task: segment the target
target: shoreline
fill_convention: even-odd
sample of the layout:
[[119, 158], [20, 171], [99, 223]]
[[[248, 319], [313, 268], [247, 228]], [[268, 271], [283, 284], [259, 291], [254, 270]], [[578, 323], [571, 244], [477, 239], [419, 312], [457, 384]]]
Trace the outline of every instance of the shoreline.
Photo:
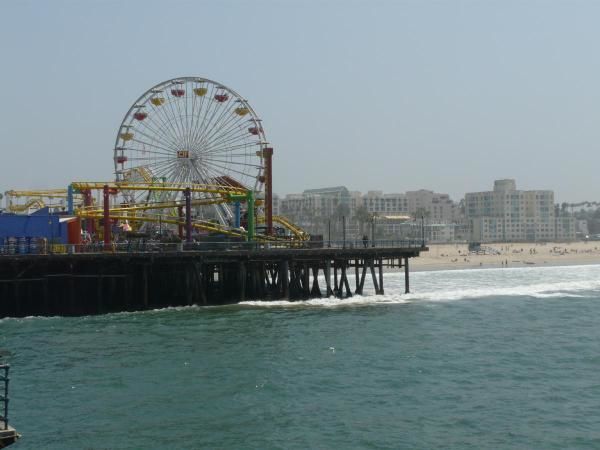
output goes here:
[[476, 269], [507, 268], [538, 267], [549, 267], [600, 264], [600, 242], [575, 242], [571, 243], [511, 243], [489, 244], [481, 246], [488, 250], [487, 254], [478, 254], [469, 252], [467, 244], [429, 244], [429, 252], [422, 252], [419, 257], [412, 259], [410, 263], [410, 272]]

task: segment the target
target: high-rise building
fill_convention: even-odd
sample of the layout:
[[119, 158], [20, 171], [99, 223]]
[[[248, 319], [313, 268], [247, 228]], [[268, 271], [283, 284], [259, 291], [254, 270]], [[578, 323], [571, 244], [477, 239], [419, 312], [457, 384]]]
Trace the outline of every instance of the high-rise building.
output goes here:
[[484, 242], [502, 241], [506, 242], [523, 241], [575, 240], [575, 225], [572, 217], [556, 217], [554, 207], [554, 193], [550, 190], [533, 190], [527, 191], [517, 190], [515, 179], [495, 180], [493, 191], [466, 193], [465, 198], [465, 215], [471, 231], [469, 240]]

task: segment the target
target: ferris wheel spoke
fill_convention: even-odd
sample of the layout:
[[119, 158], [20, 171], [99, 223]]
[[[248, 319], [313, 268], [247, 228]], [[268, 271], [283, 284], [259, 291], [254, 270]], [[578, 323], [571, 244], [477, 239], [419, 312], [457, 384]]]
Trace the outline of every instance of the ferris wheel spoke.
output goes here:
[[210, 165], [211, 164], [227, 164], [246, 167], [260, 168], [262, 166], [254, 164], [250, 164], [246, 162], [225, 161], [223, 160], [209, 160]]
[[245, 153], [228, 153], [224, 155], [222, 154], [217, 154], [213, 155], [209, 154], [209, 158], [214, 156], [218, 157], [222, 157], [224, 156], [234, 158], [251, 158], [255, 156], [255, 152], [249, 152]]
[[[198, 135], [194, 134], [194, 141], [197, 141], [201, 136], [204, 133], [211, 127], [211, 123], [215, 120], [215, 118], [219, 112], [219, 108], [218, 107], [219, 103], [215, 101], [210, 101], [201, 127], [198, 131], [200, 134]], [[211, 94], [211, 98], [214, 98], [215, 92], [215, 88], [216, 87], [212, 86], [210, 96]]]
[[231, 135], [227, 139], [223, 139], [214, 142], [210, 145], [205, 145], [201, 148], [203, 149], [203, 153], [209, 153], [218, 152], [225, 148], [242, 148], [239, 146], [250, 147], [256, 146], [260, 143], [246, 140], [245, 136], [241, 135]]
[[152, 117], [148, 116], [142, 123], [143, 126], [150, 131], [153, 135], [162, 137], [160, 139], [156, 138], [166, 146], [173, 148], [175, 150], [177, 150], [176, 142], [173, 138], [171, 134], [167, 134], [169, 129], [165, 129], [165, 125], [158, 120], [161, 120], [157, 117]]
[[186, 127], [186, 122], [187, 118], [184, 119], [181, 108], [181, 103], [186, 101], [188, 94], [188, 89], [184, 88], [185, 93], [184, 96], [180, 98], [176, 101], [174, 103], [176, 107], [177, 111], [177, 116], [179, 119], [177, 123], [181, 129], [182, 144], [187, 147], [187, 137], [188, 131]]
[[[130, 162], [135, 161], [148, 161], [148, 158], [146, 157], [128, 157], [128, 161]], [[171, 159], [169, 158], [154, 158], [153, 160], [152, 158], [153, 163], [166, 162], [171, 161]]]
[[167, 153], [160, 151], [156, 151], [149, 148], [126, 147], [125, 149], [127, 153], [127, 160], [130, 161], [138, 159], [138, 160], [161, 159], [172, 159], [172, 153]]
[[[168, 102], [169, 107], [171, 112], [174, 119], [179, 119], [174, 121], [176, 130], [177, 128], [179, 138], [180, 138], [182, 144], [184, 143], [185, 131], [181, 122], [180, 118], [181, 114], [179, 110], [179, 104], [182, 98], [178, 97], [172, 97], [171, 101]], [[177, 108], [177, 111], [174, 110]], [[184, 89], [185, 92], [185, 88]]]
[[164, 112], [165, 120], [173, 131], [173, 132], [176, 137], [176, 145], [180, 147], [183, 143], [184, 136], [179, 123], [180, 119], [174, 110], [173, 103], [178, 100], [171, 99], [166, 102], [163, 112]]
[[141, 153], [143, 155], [147, 154], [152, 155], [158, 155], [164, 158], [172, 158], [173, 152], [156, 151], [148, 148], [130, 147], [122, 147], [123, 151], [127, 153], [127, 159], [130, 160], [137, 157], [140, 158], [138, 155]]
[[[159, 178], [165, 178], [169, 180], [173, 178], [172, 174], [177, 172], [176, 171], [176, 166], [174, 163], [170, 163], [172, 164], [165, 165], [155, 171], [154, 175]], [[168, 178], [167, 175], [171, 175]]]
[[260, 146], [258, 142], [255, 143], [243, 141], [240, 139], [233, 138], [228, 141], [222, 142], [217, 145], [211, 147], [205, 148], [199, 154], [215, 155], [216, 154], [227, 153], [231, 151], [236, 151], [242, 149], [244, 149], [250, 154], [256, 155], [256, 148]]
[[[217, 177], [209, 171], [207, 166], [203, 165], [202, 167], [194, 166], [194, 172], [199, 176], [200, 176], [204, 183], [211, 185], [217, 185], [221, 184], [217, 182]], [[207, 193], [208, 197], [213, 197], [215, 194]]]
[[[191, 139], [194, 140], [199, 132], [203, 129], [210, 111], [212, 105], [208, 98], [212, 98], [214, 91], [214, 87], [215, 86], [211, 85], [207, 90], [206, 94], [202, 97], [201, 104], [200, 108], [198, 112], [198, 119], [196, 122], [196, 126], [192, 131], [191, 135]], [[204, 114], [201, 115], [203, 110]], [[210, 94], [208, 91], [210, 88]], [[203, 117], [200, 119], [200, 115]], [[206, 107], [204, 107], [205, 105], [206, 102]]]
[[133, 167], [129, 170], [137, 169], [146, 170], [146, 173], [142, 174], [146, 176], [144, 176], [143, 182], [152, 182], [152, 177], [154, 177], [157, 171], [166, 166], [172, 163], [168, 160], [154, 160], [150, 161], [146, 160], [134, 160], [132, 163]]
[[[217, 118], [205, 129], [203, 134], [198, 138], [197, 142], [205, 142], [210, 140], [215, 134], [219, 134], [223, 132], [223, 130], [227, 128], [227, 126], [231, 120], [235, 121], [235, 119], [240, 117], [235, 115], [231, 108], [227, 108], [222, 111], [218, 118]], [[225, 112], [229, 111], [231, 113], [230, 117], [223, 117]]]
[[[194, 95], [192, 102], [192, 111], [190, 127], [190, 146], [194, 135], [196, 132], [196, 128], [200, 118], [200, 114], [204, 105], [204, 101], [207, 95], [202, 96]], [[196, 83], [192, 85], [200, 89], [204, 88], [204, 83]], [[196, 113], [196, 105], [198, 109]]]
[[[173, 108], [167, 108], [167, 105], [170, 105], [173, 100], [166, 95], [164, 97], [165, 103], [159, 106], [153, 106], [154, 111], [157, 112], [157, 120], [160, 120], [163, 124], [164, 128], [169, 130], [169, 133], [172, 137], [172, 141], [176, 143], [180, 142], [181, 138], [180, 134], [176, 126], [173, 122], [173, 117], [168, 110]], [[168, 90], [168, 87], [165, 89]]]
[[201, 144], [205, 146], [210, 146], [214, 143], [223, 140], [229, 139], [233, 135], [238, 135], [244, 138], [250, 138], [249, 134], [244, 124], [244, 121], [240, 121], [239, 119], [235, 119], [228, 127], [224, 128], [218, 133], [214, 133], [209, 137], [207, 137], [201, 141]]
[[171, 142], [177, 142], [177, 135], [176, 131], [168, 121], [168, 116], [165, 115], [164, 110], [164, 105], [158, 106], [150, 103], [152, 110], [147, 119], [149, 119], [155, 123], [160, 123], [159, 129], [166, 135], [168, 135]]
[[230, 172], [238, 174], [243, 176], [244, 177], [248, 177], [249, 175], [248, 173], [235, 169], [231, 167], [227, 167], [216, 163], [212, 163], [207, 165], [213, 168], [217, 168], [222, 169], [223, 172], [226, 173]]
[[[195, 123], [195, 119], [197, 115], [196, 108], [197, 106], [204, 97], [201, 97], [197, 95], [191, 95], [189, 99], [186, 99], [186, 113], [188, 120], [187, 119], [186, 147], [190, 148], [192, 144], [192, 137], [194, 130]], [[193, 93], [195, 88], [196, 84], [191, 82], [190, 88]]]
[[184, 183], [189, 182], [187, 174], [189, 173], [189, 168], [186, 167], [181, 170], [177, 171], [173, 171], [175, 172], [172, 176], [173, 182], [178, 183]]
[[179, 119], [179, 123], [181, 127], [182, 131], [182, 144], [186, 149], [188, 146], [188, 142], [187, 115], [185, 111], [184, 104], [187, 103], [188, 93], [188, 89], [186, 84], [184, 84], [184, 89], [185, 93], [183, 97], [179, 98], [175, 103]]
[[[163, 150], [169, 153], [165, 153], [168, 155], [172, 155], [172, 150], [161, 146], [134, 138], [132, 141], [138, 143], [145, 145], [147, 145], [151, 147]], [[143, 151], [143, 149], [140, 149], [140, 151]]]
[[169, 92], [170, 96], [166, 102], [164, 112], [166, 116], [167, 114], [169, 124], [172, 124], [178, 138], [181, 141], [183, 137], [183, 132], [181, 128], [178, 120], [172, 120], [178, 116], [173, 105], [175, 103], [179, 100], [179, 97], [174, 97], [171, 91], [179, 88], [177, 84], [172, 83], [166, 88]]
[[223, 120], [223, 111], [219, 116], [219, 117], [215, 119], [211, 125], [200, 138], [195, 141], [200, 144], [205, 143], [209, 138], [211, 136], [217, 135], [222, 133], [227, 123], [227, 119]]
[[148, 121], [154, 125], [157, 129], [161, 135], [163, 135], [165, 140], [171, 143], [170, 145], [176, 147], [178, 141], [177, 132], [169, 122], [169, 118], [164, 114], [164, 105], [159, 107], [152, 105], [152, 112], [144, 121]]
[[[222, 224], [226, 224], [226, 219], [221, 212], [218, 207], [220, 205], [212, 205], [215, 212], [219, 218], [219, 220]], [[215, 199], [219, 197], [218, 194], [212, 193], [207, 193], [209, 197], [209, 198], [213, 198]], [[198, 168], [194, 166], [194, 168], [198, 174], [201, 178], [203, 177], [200, 170]]]
[[256, 150], [253, 149], [254, 145], [250, 146], [246, 144], [240, 144], [238, 145], [229, 145], [203, 152], [198, 156], [202, 159], [206, 158], [221, 157], [229, 157], [233, 156], [238, 157], [249, 157], [256, 158]]
[[[156, 141], [164, 145], [158, 146], [155, 147], [160, 148], [161, 148], [169, 152], [169, 154], [173, 154], [174, 149], [167, 143], [166, 145], [161, 141], [157, 139], [153, 136], [146, 133], [140, 130], [135, 130], [136, 134], [140, 134], [144, 137], [148, 139], [153, 142]], [[136, 141], [135, 138], [134, 141]]]
[[216, 156], [221, 156], [231, 154], [241, 155], [242, 154], [255, 157], [257, 152], [253, 149], [254, 145], [240, 144], [236, 145], [230, 144], [218, 148], [208, 149], [197, 153], [200, 158], [202, 158], [205, 156], [211, 157]]
[[217, 181], [220, 176], [223, 175], [218, 172], [214, 172], [210, 167], [204, 165], [201, 167], [194, 167], [196, 173], [200, 173], [200, 171], [203, 175], [203, 178], [206, 180], [207, 184], [219, 184]]
[[215, 129], [208, 133], [202, 138], [201, 142], [205, 143], [209, 143], [213, 140], [225, 135], [229, 134], [232, 129], [241, 128], [245, 121], [242, 117], [237, 115], [234, 111], [231, 111], [231, 116], [224, 121], [220, 124], [219, 128]]
[[[138, 165], [131, 169], [147, 169], [149, 172], [151, 176], [155, 176], [154, 171], [157, 171], [161, 169], [158, 169], [158, 168], [170, 165], [170, 164], [174, 164], [174, 161], [167, 160], [165, 161], [157, 161], [149, 162], [145, 164], [141, 165]], [[153, 172], [151, 168], [155, 168]]]
[[[210, 122], [209, 121], [203, 129], [204, 135], [211, 133], [213, 129], [217, 126], [219, 126], [222, 121], [224, 116], [227, 112], [231, 111], [230, 103], [221, 103], [215, 101], [215, 110], [218, 114], [213, 115]], [[200, 141], [203, 139], [203, 135], [198, 138]]]

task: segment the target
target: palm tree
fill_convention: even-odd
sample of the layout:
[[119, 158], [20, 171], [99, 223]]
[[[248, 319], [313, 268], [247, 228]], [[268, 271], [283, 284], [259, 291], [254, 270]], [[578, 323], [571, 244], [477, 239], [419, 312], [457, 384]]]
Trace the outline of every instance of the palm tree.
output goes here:
[[372, 221], [374, 214], [370, 213], [364, 205], [360, 205], [362, 206], [357, 207], [355, 211], [354, 218], [359, 224], [360, 233], [362, 236], [364, 229], [364, 224]]
[[414, 219], [418, 219], [422, 217], [427, 218], [429, 218], [431, 214], [430, 211], [422, 207], [419, 208], [410, 215], [412, 215]]

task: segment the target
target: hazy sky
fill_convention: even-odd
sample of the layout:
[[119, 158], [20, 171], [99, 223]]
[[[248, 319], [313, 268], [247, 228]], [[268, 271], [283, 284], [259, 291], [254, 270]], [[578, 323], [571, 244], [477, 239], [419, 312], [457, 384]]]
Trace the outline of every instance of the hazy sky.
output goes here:
[[221, 82], [246, 97], [262, 119], [268, 139], [275, 148], [274, 191], [282, 195], [306, 189], [343, 184], [351, 190], [397, 192], [422, 188], [449, 193], [456, 201], [469, 191], [490, 190], [496, 178], [515, 178], [520, 189], [554, 189], [557, 201], [600, 200], [600, 116], [600, 1], [259, 1], [116, 1], [0, 0], [0, 192], [13, 188], [64, 187], [72, 180], [113, 180], [113, 150], [116, 133], [125, 113], [138, 96], [158, 82], [180, 76], [201, 76]]

